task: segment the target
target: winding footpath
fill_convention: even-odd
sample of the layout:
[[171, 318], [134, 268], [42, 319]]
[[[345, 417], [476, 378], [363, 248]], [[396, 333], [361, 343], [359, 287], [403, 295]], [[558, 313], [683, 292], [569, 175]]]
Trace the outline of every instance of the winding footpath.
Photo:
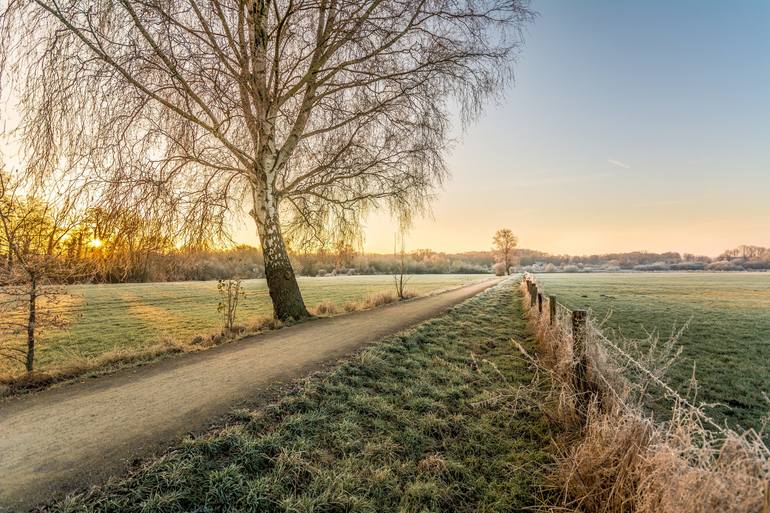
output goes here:
[[367, 344], [428, 319], [498, 283], [500, 279], [492, 279], [434, 295], [367, 311], [313, 321], [247, 338], [237, 342], [134, 369], [126, 369], [113, 375], [0, 402], [0, 512], [25, 510], [69, 491], [106, 481], [110, 476], [124, 472], [132, 461], [155, 454], [188, 433], [201, 431], [238, 405], [263, 401], [276, 385], [302, 376]]

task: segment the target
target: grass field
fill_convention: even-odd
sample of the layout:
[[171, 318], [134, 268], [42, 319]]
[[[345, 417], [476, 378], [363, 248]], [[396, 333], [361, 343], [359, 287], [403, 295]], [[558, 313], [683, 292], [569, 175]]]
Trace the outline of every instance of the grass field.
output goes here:
[[770, 273], [587, 273], [583, 274], [538, 274], [537, 279], [547, 293], [556, 295], [559, 301], [572, 308], [589, 308], [601, 319], [610, 311], [608, 326], [631, 338], [643, 338], [646, 330], [657, 329], [664, 338], [670, 335], [672, 328], [690, 320], [689, 327], [681, 339], [683, 351], [679, 361], [671, 370], [667, 379], [681, 391], [687, 388], [695, 363], [699, 398], [704, 401], [722, 403], [711, 410], [716, 418], [746, 427], [759, 428], [762, 417], [770, 413], [770, 405], [763, 394], [770, 394]]
[[158, 460], [145, 464], [128, 478], [50, 506], [52, 512], [318, 512], [523, 512], [539, 504], [542, 466], [550, 461], [549, 446], [552, 434], [545, 418], [534, 412], [512, 412], [504, 398], [532, 379], [530, 368], [512, 347], [511, 336], [531, 347], [521, 315], [518, 289], [510, 283], [494, 288], [452, 309], [449, 313], [375, 345], [328, 374], [318, 374], [303, 381], [278, 403], [261, 409], [239, 411], [226, 426], [199, 438], [190, 438]]
[[[222, 327], [217, 309], [219, 298], [216, 281], [201, 282], [83, 285], [70, 287], [71, 296], [55, 308], [70, 322], [66, 330], [42, 333], [37, 353], [36, 368], [44, 372], [67, 366], [75, 362], [87, 367], [90, 361], [107, 354], [139, 352], [157, 345], [159, 340], [165, 337], [172, 337], [183, 344], [200, 334], [206, 335]], [[392, 276], [346, 276], [315, 278], [298, 278], [306, 303], [309, 308], [323, 302], [332, 302], [341, 308], [345, 303], [358, 301], [377, 293], [395, 291]], [[238, 323], [247, 326], [266, 316], [273, 315], [265, 280], [248, 280], [243, 282], [246, 294], [239, 308]], [[409, 278], [408, 289], [417, 294], [424, 294], [489, 278], [489, 275], [416, 275]], [[0, 376], [18, 375], [24, 369], [17, 364], [0, 360]]]

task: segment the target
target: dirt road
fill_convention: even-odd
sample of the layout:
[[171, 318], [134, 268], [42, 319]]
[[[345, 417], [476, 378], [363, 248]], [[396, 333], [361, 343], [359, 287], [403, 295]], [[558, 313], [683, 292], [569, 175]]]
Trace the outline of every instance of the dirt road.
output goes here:
[[67, 491], [104, 482], [109, 476], [123, 472], [133, 459], [149, 456], [188, 433], [203, 430], [211, 422], [245, 401], [252, 402], [274, 385], [300, 376], [322, 365], [345, 355], [365, 344], [440, 314], [448, 308], [499, 282], [490, 280], [432, 296], [368, 311], [309, 322], [140, 368], [127, 370], [108, 377], [42, 392], [36, 395], [0, 403], [0, 512], [24, 510]]

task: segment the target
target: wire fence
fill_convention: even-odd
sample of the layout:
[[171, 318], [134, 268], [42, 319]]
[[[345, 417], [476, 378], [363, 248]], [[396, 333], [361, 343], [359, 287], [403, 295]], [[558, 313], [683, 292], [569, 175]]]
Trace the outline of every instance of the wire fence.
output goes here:
[[[525, 290], [531, 305], [530, 311], [551, 325], [556, 324], [575, 340], [581, 335], [575, 331], [582, 331], [585, 339], [582, 344], [573, 344], [577, 346], [583, 345], [582, 351], [586, 351], [585, 342], [589, 340], [607, 353], [611, 353], [656, 385], [661, 389], [665, 397], [675, 402], [712, 430], [724, 436], [734, 433], [731, 429], [719, 423], [704, 411], [705, 406], [696, 404], [662, 379], [659, 374], [647, 367], [620, 345], [602, 332], [595, 324], [585, 310], [572, 309], [556, 300], [554, 296], [546, 295], [532, 274], [524, 273]], [[761, 440], [761, 436], [752, 430], [755, 439]], [[604, 380], [614, 394], [618, 394], [608, 382]], [[573, 358], [580, 359], [583, 355], [573, 355]], [[770, 451], [765, 447], [766, 452], [770, 457]], [[551, 307], [550, 301], [556, 303]]]

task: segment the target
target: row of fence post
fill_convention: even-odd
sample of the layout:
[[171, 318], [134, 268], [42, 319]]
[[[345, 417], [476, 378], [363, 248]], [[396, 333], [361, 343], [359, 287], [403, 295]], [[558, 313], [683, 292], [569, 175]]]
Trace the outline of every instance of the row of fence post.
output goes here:
[[[586, 342], [588, 334], [588, 316], [586, 310], [572, 310], [571, 315], [571, 329], [572, 345], [570, 358], [574, 362], [573, 377], [575, 389], [582, 403], [586, 401], [588, 391]], [[542, 317], [544, 313], [544, 304], [545, 296], [539, 289], [538, 284], [529, 276], [525, 276], [525, 282], [530, 301], [531, 312], [536, 310], [538, 316]], [[547, 298], [548, 306], [548, 325], [553, 326], [557, 320], [557, 298], [550, 294]]]

